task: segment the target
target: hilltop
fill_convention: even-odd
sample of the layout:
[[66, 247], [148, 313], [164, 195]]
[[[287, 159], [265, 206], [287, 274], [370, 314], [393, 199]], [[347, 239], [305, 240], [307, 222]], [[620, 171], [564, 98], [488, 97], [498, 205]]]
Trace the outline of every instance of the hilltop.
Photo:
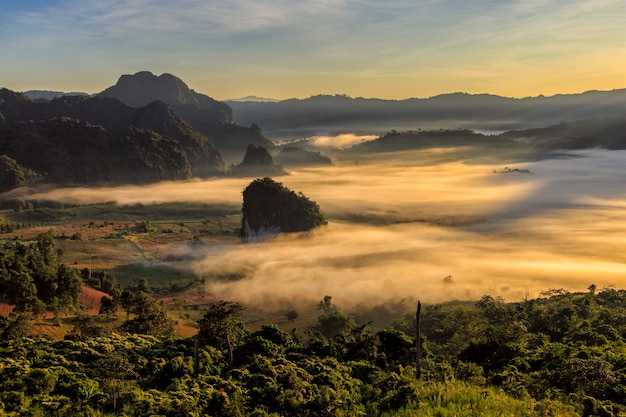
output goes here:
[[160, 100], [169, 105], [177, 116], [184, 120], [192, 127], [210, 140], [220, 152], [234, 152], [243, 154], [249, 144], [274, 149], [274, 143], [264, 136], [258, 126], [253, 126], [255, 122], [250, 122], [248, 126], [242, 126], [235, 121], [231, 107], [206, 95], [198, 93], [189, 88], [181, 79], [170, 74], [164, 74], [157, 76], [147, 71], [142, 71], [131, 75], [122, 75], [116, 84], [99, 93], [97, 97], [111, 97], [116, 98], [134, 107], [144, 106], [155, 100]]

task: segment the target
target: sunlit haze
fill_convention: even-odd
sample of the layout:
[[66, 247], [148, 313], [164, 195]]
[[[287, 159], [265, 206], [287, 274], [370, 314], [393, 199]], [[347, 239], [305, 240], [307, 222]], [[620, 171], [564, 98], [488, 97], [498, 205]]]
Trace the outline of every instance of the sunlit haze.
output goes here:
[[[432, 302], [453, 299], [476, 299], [485, 294], [502, 296], [509, 301], [538, 296], [542, 291], [561, 288], [571, 291], [585, 291], [588, 285], [626, 287], [625, 261], [626, 197], [623, 191], [626, 151], [598, 151], [574, 152], [571, 157], [508, 166], [527, 169], [531, 172], [496, 173], [504, 166], [452, 162], [429, 164], [428, 159], [447, 153], [442, 148], [395, 154], [386, 154], [384, 160], [363, 162], [345, 161], [330, 167], [301, 169], [276, 180], [318, 202], [329, 221], [328, 225], [308, 233], [279, 236], [260, 243], [238, 243], [209, 245], [197, 250], [193, 269], [201, 275], [211, 271], [246, 271], [247, 277], [237, 282], [209, 284], [208, 291], [215, 296], [237, 299], [250, 303], [270, 299], [291, 303], [299, 300], [316, 301], [329, 294], [342, 305], [393, 298], [412, 297]], [[122, 204], [179, 201], [242, 204], [242, 191], [251, 179], [220, 179], [101, 189], [62, 189], [29, 196], [77, 202], [117, 201]], [[443, 283], [449, 275], [452, 282]]]
[[449, 92], [488, 93], [512, 97], [577, 93], [593, 89], [606, 90], [626, 87], [623, 74], [626, 67], [626, 0], [521, 1], [407, 1], [377, 2], [358, 0], [323, 0], [303, 2], [296, 0], [192, 0], [170, 1], [91, 0], [11, 1], [0, 1], [0, 86], [19, 91], [38, 89], [97, 93], [114, 84], [120, 75], [146, 70], [156, 74], [171, 73], [183, 79], [193, 90], [221, 99], [252, 95], [280, 99], [339, 93], [357, 97], [376, 97], [394, 99], [430, 96]]

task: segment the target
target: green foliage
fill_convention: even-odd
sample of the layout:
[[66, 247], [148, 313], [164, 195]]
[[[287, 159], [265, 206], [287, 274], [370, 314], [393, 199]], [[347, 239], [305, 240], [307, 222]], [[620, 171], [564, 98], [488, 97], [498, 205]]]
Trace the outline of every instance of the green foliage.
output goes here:
[[[626, 414], [626, 350], [620, 313], [626, 293], [608, 289], [593, 293], [556, 293], [537, 300], [509, 303], [487, 296], [475, 303], [449, 303], [423, 308], [423, 351], [421, 379], [415, 377], [415, 344], [413, 338], [399, 329], [371, 330], [367, 324], [359, 326], [348, 316], [335, 308], [321, 316], [339, 317], [344, 325], [339, 331], [324, 334], [314, 331], [303, 336], [283, 331], [275, 325], [265, 325], [255, 332], [246, 331], [238, 318], [244, 306], [224, 300], [209, 307], [200, 322], [198, 338], [180, 339], [134, 334], [87, 334], [92, 323], [84, 316], [74, 323], [83, 330], [79, 337], [57, 342], [17, 338], [0, 342], [0, 415], [120, 415], [329, 416], [375, 415], [384, 416], [572, 416], [583, 415], [616, 416]], [[567, 318], [562, 339], [553, 341], [555, 327], [538, 327], [546, 332], [529, 330], [532, 323], [556, 322], [561, 313]], [[149, 309], [152, 304], [139, 293], [128, 293], [137, 296], [130, 313], [140, 315], [142, 306]], [[4, 329], [19, 317], [15, 315], [1, 321]], [[236, 360], [227, 364], [226, 358], [231, 348]], [[404, 320], [403, 327], [411, 328], [410, 320]], [[460, 348], [452, 347], [453, 340], [460, 342]]]
[[36, 179], [36, 174], [30, 170], [24, 168], [13, 159], [5, 155], [0, 155], [0, 193], [24, 185], [28, 182]]
[[128, 311], [137, 315], [132, 319], [126, 320], [121, 327], [122, 330], [130, 333], [160, 335], [170, 335], [173, 331], [174, 324], [168, 317], [165, 307], [151, 296], [141, 291], [133, 295], [131, 299], [127, 301], [126, 307]]
[[230, 301], [220, 300], [209, 305], [202, 317], [198, 322], [199, 328], [198, 338], [204, 343], [219, 347], [228, 349], [229, 359], [229, 367], [232, 368], [234, 363], [233, 348], [233, 344], [245, 333], [241, 322], [239, 316], [245, 307], [239, 303]]
[[259, 235], [283, 232], [296, 232], [307, 231], [319, 226], [327, 224], [317, 204], [300, 193], [296, 193], [267, 177], [252, 181], [243, 192], [242, 221], [241, 235], [247, 237], [255, 237]]
[[14, 305], [16, 311], [27, 311], [38, 313], [48, 310], [58, 313], [71, 311], [78, 307], [78, 296], [82, 288], [82, 280], [75, 272], [64, 264], [58, 262], [53, 233], [51, 231], [37, 236], [35, 242], [25, 245], [19, 242], [4, 242], [0, 259], [0, 296], [5, 297]]

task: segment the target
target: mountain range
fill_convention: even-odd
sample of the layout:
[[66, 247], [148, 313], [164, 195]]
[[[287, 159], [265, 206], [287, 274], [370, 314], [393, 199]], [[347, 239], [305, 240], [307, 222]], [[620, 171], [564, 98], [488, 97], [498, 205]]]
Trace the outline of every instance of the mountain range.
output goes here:
[[23, 94], [4, 89], [0, 90], [0, 155], [5, 156], [1, 171], [3, 190], [35, 181], [69, 184], [114, 183], [139, 183], [213, 176], [226, 174], [222, 152], [243, 155], [249, 144], [273, 150], [277, 146], [261, 133], [259, 126], [246, 127], [236, 123], [229, 106], [192, 90], [180, 79], [169, 74], [157, 76], [147, 72], [141, 72], [134, 75], [122, 75], [117, 84], [94, 96], [80, 94], [56, 96], [50, 100], [41, 97], [35, 101]]
[[[284, 173], [277, 165], [329, 164], [330, 159], [314, 151], [303, 138], [307, 134], [349, 132], [381, 135], [378, 139], [357, 145], [344, 153], [377, 153], [429, 147], [461, 147], [472, 145], [480, 152], [509, 154], [513, 152], [537, 155], [559, 149], [581, 149], [595, 147], [626, 149], [626, 90], [592, 91], [581, 94], [513, 99], [490, 95], [448, 94], [427, 99], [391, 100], [352, 98], [345, 96], [316, 96], [303, 100], [294, 99], [275, 102], [221, 102], [192, 90], [180, 79], [170, 74], [157, 75], [144, 71], [131, 75], [122, 75], [116, 84], [95, 95], [76, 93], [58, 96], [58, 92], [31, 91], [30, 96], [0, 88], [0, 191], [35, 182], [62, 184], [142, 183], [224, 175], [255, 175], [255, 168]], [[280, 146], [265, 136], [260, 126], [280, 138], [301, 138]], [[227, 170], [224, 155], [229, 155], [229, 161], [240, 160], [245, 153], [244, 162]], [[419, 125], [446, 125], [446, 129], [419, 129]], [[411, 126], [406, 132], [396, 132], [406, 126]], [[498, 130], [497, 134], [484, 134], [491, 130]], [[457, 123], [464, 127], [450, 129]]]
[[599, 117], [618, 117], [626, 114], [626, 88], [609, 91], [590, 91], [579, 94], [566, 94], [547, 97], [542, 96], [517, 99], [485, 94], [452, 93], [421, 99], [390, 100], [348, 97], [344, 95], [319, 95], [304, 99], [292, 99], [275, 102], [227, 101], [239, 121], [244, 124], [256, 123], [262, 126], [267, 134], [275, 139], [289, 139], [317, 135], [334, 135], [342, 133], [373, 134], [381, 135], [393, 129], [401, 130], [466, 129], [495, 133], [506, 131], [543, 127], [561, 123]]

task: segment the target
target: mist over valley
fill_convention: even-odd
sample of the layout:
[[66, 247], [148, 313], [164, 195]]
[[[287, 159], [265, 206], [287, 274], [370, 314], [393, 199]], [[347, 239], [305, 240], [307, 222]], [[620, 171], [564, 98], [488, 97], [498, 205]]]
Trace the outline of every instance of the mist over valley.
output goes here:
[[[429, 302], [476, 298], [489, 294], [516, 301], [552, 288], [583, 290], [593, 283], [599, 286], [624, 286], [623, 263], [620, 248], [624, 206], [622, 165], [625, 157], [623, 90], [511, 100], [491, 95], [452, 94], [404, 101], [354, 99], [344, 96], [316, 96], [306, 100], [222, 103], [189, 88], [181, 79], [169, 74], [157, 75], [146, 71], [121, 76], [115, 85], [94, 96], [33, 95], [33, 99], [2, 89], [0, 133], [5, 176], [3, 200], [85, 205], [108, 202], [123, 206], [181, 203], [219, 207], [221, 224], [240, 224], [243, 189], [255, 178], [268, 176], [318, 203], [329, 224], [308, 232], [273, 236], [254, 243], [212, 238], [207, 245], [166, 244], [159, 250], [194, 260], [178, 267], [206, 280], [206, 291], [214, 298], [233, 299], [255, 305], [313, 305], [328, 293], [343, 307], [407, 297]], [[497, 133], [479, 133], [471, 128], [502, 129], [514, 126], [526, 129]], [[231, 273], [237, 280], [218, 279]], [[436, 130], [419, 126], [444, 125]], [[37, 156], [47, 146], [46, 158]]]
[[[209, 280], [206, 291], [216, 298], [235, 299], [251, 305], [311, 305], [329, 293], [339, 305], [348, 308], [360, 303], [379, 303], [389, 299], [410, 297], [431, 303], [455, 299], [476, 299], [486, 294], [516, 301], [551, 289], [584, 290], [592, 283], [600, 287], [626, 285], [624, 278], [623, 232], [626, 225], [623, 165], [626, 161], [626, 151], [571, 151], [566, 157], [513, 164], [482, 164], [467, 160], [440, 161], [456, 156], [460, 149], [431, 148], [406, 152], [397, 152], [366, 160], [335, 160], [333, 166], [301, 168], [278, 180], [286, 186], [303, 193], [319, 204], [329, 224], [310, 232], [279, 235], [257, 243], [229, 241], [192, 248], [187, 243], [170, 250], [177, 255], [189, 250], [192, 261], [186, 266], [199, 276], [219, 276], [221, 272], [245, 271], [239, 280], [226, 282]], [[41, 192], [15, 190], [10, 197], [84, 204], [112, 201], [122, 205], [185, 202], [230, 205], [235, 213], [241, 202], [241, 193], [251, 178], [228, 178], [101, 188], [63, 188]]]

